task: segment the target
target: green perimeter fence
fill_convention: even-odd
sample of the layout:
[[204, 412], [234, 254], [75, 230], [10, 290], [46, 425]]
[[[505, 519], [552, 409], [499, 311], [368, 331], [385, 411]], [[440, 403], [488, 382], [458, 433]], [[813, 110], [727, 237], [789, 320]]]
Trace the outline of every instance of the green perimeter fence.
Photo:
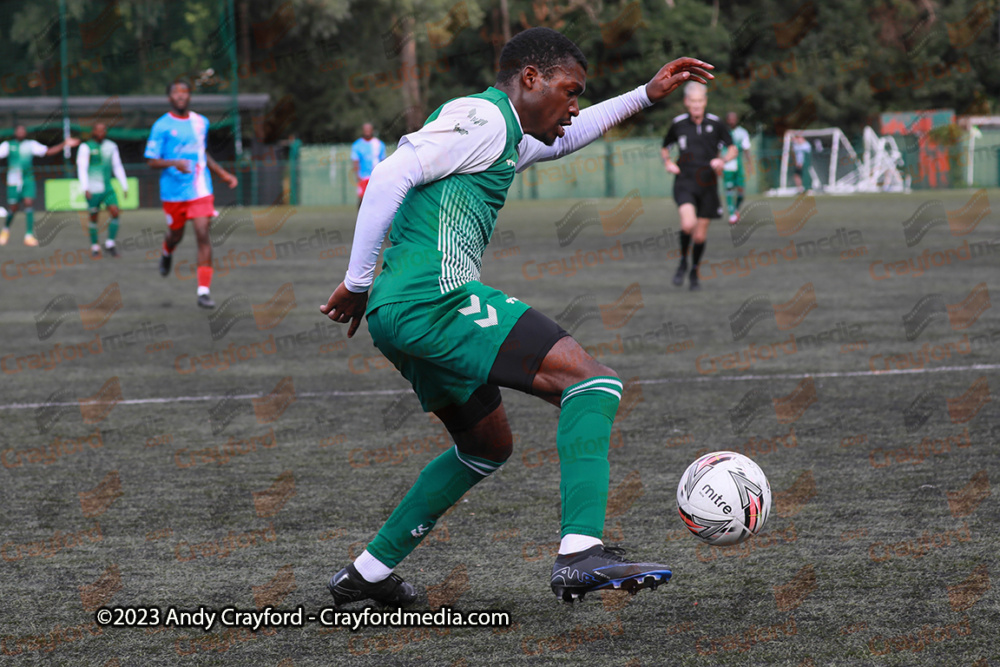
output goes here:
[[[664, 170], [660, 156], [660, 139], [637, 139], [599, 140], [579, 151], [556, 161], [538, 163], [517, 176], [509, 192], [509, 200], [616, 198], [636, 189], [645, 197], [672, 197], [673, 176]], [[285, 204], [304, 206], [356, 206], [356, 187], [350, 155], [350, 144], [300, 146], [296, 141], [292, 146], [268, 156], [221, 163], [240, 177], [241, 187], [237, 192], [230, 189], [213, 177], [217, 208], [235, 205], [258, 206]], [[759, 194], [778, 185], [781, 165], [781, 142], [775, 138], [756, 136], [752, 142], [752, 167], [746, 177], [746, 194]], [[1000, 183], [1000, 130], [984, 130], [975, 143], [972, 187], [997, 187]], [[125, 163], [128, 176], [137, 178], [139, 186], [139, 207], [159, 208], [159, 172], [141, 163]], [[968, 144], [960, 140], [948, 150], [947, 171], [937, 179], [938, 187], [966, 188]], [[34, 206], [39, 210], [58, 207], [45, 201], [45, 181], [51, 178], [74, 178], [76, 171], [61, 164], [61, 156], [40, 159], [35, 169], [39, 192]], [[915, 190], [927, 187], [921, 182], [922, 169], [917, 152], [904, 152], [903, 172], [912, 176]], [[812, 154], [814, 166], [823, 157]]]
[[[645, 197], [672, 197], [673, 176], [664, 170], [660, 155], [661, 140], [654, 138], [635, 139], [599, 140], [575, 153], [556, 161], [539, 163], [517, 176], [509, 192], [509, 199], [558, 199], [620, 197], [636, 188]], [[297, 204], [308, 206], [356, 205], [356, 188], [350, 156], [350, 144], [302, 146], [297, 166]], [[778, 186], [781, 163], [781, 142], [779, 138], [757, 135], [752, 141], [753, 166], [746, 177], [746, 193], [757, 194]], [[1000, 185], [1000, 130], [984, 130], [975, 143], [973, 179], [972, 187], [995, 187]], [[938, 181], [938, 187], [969, 188], [966, 178], [967, 143], [963, 139], [949, 148], [946, 175]], [[899, 141], [904, 155], [903, 173], [911, 175], [915, 190], [924, 188], [918, 152], [905, 150], [905, 142]], [[857, 143], [854, 147], [860, 158], [863, 147]], [[823, 156], [814, 154], [812, 158], [815, 165]]]

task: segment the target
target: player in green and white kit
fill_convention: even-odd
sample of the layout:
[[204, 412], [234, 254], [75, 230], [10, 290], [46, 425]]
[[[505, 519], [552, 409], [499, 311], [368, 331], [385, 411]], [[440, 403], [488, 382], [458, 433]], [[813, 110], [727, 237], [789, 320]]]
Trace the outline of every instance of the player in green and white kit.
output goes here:
[[92, 256], [97, 257], [101, 255], [101, 248], [98, 242], [98, 217], [101, 204], [105, 205], [111, 217], [108, 227], [105, 251], [114, 258], [118, 255], [115, 239], [119, 226], [119, 210], [117, 197], [112, 185], [112, 173], [118, 181], [123, 191], [123, 196], [127, 196], [127, 182], [118, 147], [116, 143], [106, 138], [107, 130], [105, 123], [97, 123], [92, 130], [92, 139], [81, 144], [77, 156], [77, 169], [81, 188], [85, 194], [90, 218], [89, 229]]
[[746, 129], [739, 126], [739, 119], [736, 112], [731, 111], [726, 114], [726, 122], [730, 130], [734, 146], [739, 149], [736, 158], [725, 163], [724, 168], [724, 180], [730, 224], [736, 224], [739, 219], [739, 209], [742, 204], [744, 196], [744, 158], [749, 168], [752, 169], [749, 152], [751, 148], [750, 136]]
[[5, 245], [9, 239], [11, 224], [19, 205], [23, 202], [26, 219], [26, 234], [24, 238], [25, 245], [32, 246], [39, 245], [33, 234], [34, 228], [34, 216], [33, 201], [36, 194], [36, 186], [33, 170], [33, 158], [58, 154], [65, 146], [74, 147], [80, 143], [79, 139], [71, 137], [55, 146], [47, 147], [34, 140], [26, 139], [27, 133], [25, 126], [19, 124], [15, 129], [15, 140], [0, 142], [0, 159], [7, 158], [8, 162], [7, 181], [7, 203], [10, 208], [0, 235], [0, 246]]
[[[611, 429], [624, 386], [614, 371], [596, 361], [557, 324], [514, 297], [480, 283], [481, 260], [515, 174], [536, 162], [555, 159], [580, 149], [629, 116], [663, 98], [686, 81], [712, 79], [704, 62], [686, 57], [664, 65], [648, 84], [580, 112], [578, 100], [586, 85], [586, 59], [574, 43], [552, 29], [533, 28], [516, 35], [503, 49], [496, 84], [483, 92], [447, 102], [431, 115], [421, 130], [402, 137], [396, 152], [374, 169], [358, 217], [348, 273], [321, 310], [332, 320], [350, 324], [347, 336], [353, 336], [365, 314], [375, 346], [409, 379], [425, 411], [434, 411], [449, 431], [456, 445], [430, 462], [364, 552], [328, 582], [336, 606], [366, 599], [400, 607], [416, 601], [416, 590], [391, 572], [433, 528], [437, 520], [472, 487], [498, 469], [512, 453], [512, 434], [500, 396], [500, 386], [533, 394], [561, 408], [556, 443], [561, 463], [562, 539], [550, 582], [554, 593], [569, 602], [597, 589], [622, 588], [634, 592], [667, 582], [671, 573], [663, 564], [627, 562], [619, 548], [604, 546], [602, 538], [609, 483], [608, 453]], [[381, 241], [391, 225], [390, 246], [385, 252], [382, 273], [372, 283]]]

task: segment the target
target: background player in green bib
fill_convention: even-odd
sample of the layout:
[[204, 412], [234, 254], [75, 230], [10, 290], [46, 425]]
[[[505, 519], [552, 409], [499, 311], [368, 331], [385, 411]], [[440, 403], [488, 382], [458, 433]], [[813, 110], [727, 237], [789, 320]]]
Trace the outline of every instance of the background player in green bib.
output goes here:
[[739, 209], [742, 204], [744, 196], [744, 163], [747, 167], [748, 173], [752, 173], [752, 163], [749, 152], [751, 148], [750, 136], [747, 130], [739, 126], [739, 118], [737, 112], [731, 111], [726, 114], [726, 123], [730, 129], [733, 145], [737, 147], [738, 151], [736, 158], [725, 163], [724, 168], [724, 181], [730, 224], [736, 224], [739, 219]]
[[3, 227], [0, 231], [0, 245], [6, 245], [9, 239], [10, 227], [19, 205], [23, 201], [26, 218], [26, 232], [24, 244], [37, 247], [38, 243], [33, 234], [34, 228], [34, 216], [33, 201], [36, 194], [36, 186], [33, 170], [33, 157], [42, 157], [56, 154], [66, 146], [74, 147], [81, 143], [79, 139], [71, 137], [55, 146], [47, 147], [34, 140], [27, 139], [27, 130], [22, 124], [15, 128], [15, 140], [0, 142], [0, 159], [7, 158], [8, 163], [7, 178], [7, 201], [10, 208]]
[[100, 256], [101, 250], [98, 240], [98, 217], [101, 204], [105, 205], [111, 217], [108, 227], [105, 251], [114, 258], [118, 255], [115, 240], [119, 226], [119, 211], [117, 197], [112, 185], [112, 173], [118, 181], [123, 191], [123, 196], [127, 196], [127, 182], [118, 147], [116, 143], [106, 138], [107, 129], [105, 123], [97, 123], [92, 129], [92, 138], [79, 146], [77, 157], [77, 169], [81, 188], [85, 194], [90, 218], [89, 229], [92, 257]]
[[[512, 435], [500, 394], [501, 386], [536, 395], [561, 409], [556, 437], [561, 473], [562, 539], [549, 583], [554, 593], [568, 602], [598, 588], [623, 588], [633, 592], [665, 583], [672, 574], [663, 564], [627, 562], [619, 548], [604, 546], [602, 539], [609, 483], [608, 441], [624, 385], [614, 371], [596, 361], [556, 323], [518, 300], [480, 282], [481, 261], [516, 171], [577, 151], [626, 118], [666, 96], [687, 80], [707, 81], [709, 64], [685, 57], [663, 66], [648, 84], [580, 112], [577, 99], [585, 90], [587, 60], [573, 42], [551, 29], [533, 28], [516, 35], [503, 49], [496, 83], [485, 92], [449, 101], [433, 113], [419, 131], [403, 136], [395, 153], [375, 168], [358, 216], [348, 273], [321, 310], [332, 320], [350, 324], [347, 336], [353, 336], [366, 312], [369, 330], [377, 347], [411, 383], [425, 411], [434, 411], [449, 431], [456, 445], [430, 462], [364, 552], [327, 584], [337, 605], [368, 599], [399, 607], [416, 601], [416, 589], [392, 572], [455, 502], [504, 463], [512, 451]], [[385, 252], [382, 272], [373, 284], [374, 268], [383, 237], [391, 225], [390, 246]]]

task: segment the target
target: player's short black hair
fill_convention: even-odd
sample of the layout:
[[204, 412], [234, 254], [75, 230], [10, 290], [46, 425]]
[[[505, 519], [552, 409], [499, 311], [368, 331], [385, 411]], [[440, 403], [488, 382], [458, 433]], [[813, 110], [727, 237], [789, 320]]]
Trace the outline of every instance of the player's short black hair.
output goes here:
[[538, 27], [523, 31], [514, 36], [504, 47], [501, 53], [497, 83], [506, 84], [512, 81], [526, 66], [533, 65], [540, 71], [543, 77], [549, 77], [553, 70], [568, 59], [575, 60], [586, 72], [588, 64], [586, 57], [574, 42], [557, 31], [547, 28]]
[[190, 94], [193, 89], [191, 83], [187, 79], [183, 78], [177, 78], [172, 80], [167, 84], [166, 89], [166, 93], [169, 97], [172, 91], [172, 88], [176, 85], [181, 85], [186, 86]]

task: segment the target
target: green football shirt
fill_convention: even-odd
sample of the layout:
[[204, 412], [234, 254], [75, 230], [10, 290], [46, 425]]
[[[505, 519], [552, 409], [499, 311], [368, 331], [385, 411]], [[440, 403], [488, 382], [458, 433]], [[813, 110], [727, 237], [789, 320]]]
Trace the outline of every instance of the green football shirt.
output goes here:
[[27, 180], [33, 180], [33, 157], [43, 157], [47, 151], [47, 147], [34, 140], [29, 139], [24, 141], [12, 140], [0, 143], [0, 159], [6, 157], [8, 161], [7, 182], [8, 186], [20, 186]]
[[96, 195], [112, 189], [111, 183], [113, 175], [118, 175], [125, 189], [124, 174], [116, 142], [106, 139], [100, 142], [91, 139], [80, 146], [77, 159], [79, 179], [84, 190]]
[[[505, 142], [501, 154], [487, 169], [473, 173], [455, 173], [410, 190], [395, 216], [389, 236], [391, 246], [385, 250], [382, 271], [375, 280], [368, 306], [368, 312], [383, 304], [429, 298], [446, 293], [468, 282], [479, 280], [483, 255], [493, 233], [498, 213], [505, 202], [508, 190], [514, 179], [518, 156], [517, 147], [523, 135], [506, 94], [492, 87], [483, 92], [466, 98], [494, 106], [500, 111], [505, 127]], [[459, 140], [491, 121], [481, 117], [473, 107], [465, 120], [456, 123], [453, 129]], [[427, 123], [434, 122], [446, 104], [441, 106], [428, 118]]]

